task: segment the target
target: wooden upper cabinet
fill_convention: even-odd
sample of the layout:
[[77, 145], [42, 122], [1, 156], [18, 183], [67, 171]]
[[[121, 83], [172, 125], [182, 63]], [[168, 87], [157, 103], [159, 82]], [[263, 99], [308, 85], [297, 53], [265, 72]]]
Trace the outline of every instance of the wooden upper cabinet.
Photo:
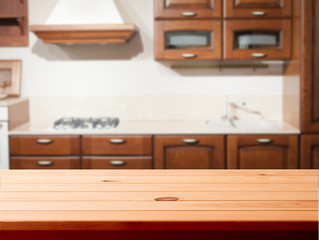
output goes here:
[[0, 0], [0, 46], [28, 46], [29, 41], [28, 36], [28, 0]]
[[238, 136], [228, 136], [227, 145], [227, 161], [229, 169], [298, 169], [298, 136], [294, 135], [284, 135], [280, 136], [276, 135], [242, 135]]
[[302, 31], [302, 36], [303, 42], [301, 50], [302, 50], [301, 67], [301, 89], [300, 93], [301, 97], [301, 131], [309, 133], [319, 133], [319, 63], [319, 1], [315, 0], [311, 0], [307, 1], [302, 1], [304, 11], [303, 12], [305, 24], [303, 24]]
[[224, 17], [227, 18], [271, 18], [286, 17], [290, 17], [292, 12], [292, 0], [224, 0]]
[[187, 136], [156, 136], [154, 140], [155, 151], [154, 158], [155, 164], [155, 168], [160, 169], [221, 169], [225, 168], [224, 136], [196, 136], [191, 135]]
[[306, 169], [319, 169], [319, 135], [302, 135], [301, 138], [301, 168]]
[[193, 19], [214, 18], [220, 18], [222, 14], [222, 0], [154, 0], [155, 12], [155, 19]]
[[155, 56], [156, 60], [205, 60], [222, 59], [222, 45], [221, 20], [174, 20], [170, 21], [155, 21]]
[[291, 21], [287, 19], [282, 20], [278, 19], [271, 19], [267, 20], [224, 20], [224, 59], [265, 59], [269, 60], [289, 59], [291, 58]]

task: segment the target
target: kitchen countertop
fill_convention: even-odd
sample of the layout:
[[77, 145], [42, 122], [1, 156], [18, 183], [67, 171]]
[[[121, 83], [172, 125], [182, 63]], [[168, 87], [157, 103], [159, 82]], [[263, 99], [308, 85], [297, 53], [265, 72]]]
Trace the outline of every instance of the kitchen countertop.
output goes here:
[[144, 120], [122, 120], [117, 128], [108, 130], [56, 130], [52, 128], [54, 121], [39, 121], [29, 122], [14, 129], [9, 132], [10, 135], [94, 135], [102, 134], [100, 135], [127, 134], [149, 134], [147, 135], [156, 134], [299, 134], [300, 130], [286, 123], [278, 121], [274, 121], [272, 122], [278, 126], [278, 129], [250, 129], [228, 128], [207, 128], [205, 125], [205, 121], [195, 120], [172, 120], [166, 121]]
[[[42, 230], [42, 239], [45, 239], [45, 230], [54, 235], [55, 230], [70, 230], [83, 232], [83, 230], [102, 230], [106, 232], [112, 229], [111, 234], [124, 234], [128, 231], [144, 231], [148, 233], [134, 238], [118, 238], [122, 239], [149, 239], [149, 232], [154, 231], [164, 235], [166, 230], [175, 231], [187, 238], [159, 238], [156, 233], [152, 239], [195, 239], [187, 236], [194, 230], [198, 234], [204, 231], [204, 239], [212, 239], [209, 231], [215, 234], [229, 234], [233, 231], [259, 231], [263, 234], [271, 234], [266, 238], [240, 238], [243, 239], [271, 239], [282, 239], [283, 235], [280, 231], [284, 231], [286, 239], [315, 239], [318, 228], [318, 170], [0, 170], [1, 184], [1, 217], [0, 232], [5, 234], [6, 230], [16, 231], [26, 234], [32, 230]], [[304, 238], [294, 238], [299, 235], [299, 230]], [[185, 235], [181, 230], [187, 230]], [[66, 238], [55, 238], [49, 239], [68, 239]]]

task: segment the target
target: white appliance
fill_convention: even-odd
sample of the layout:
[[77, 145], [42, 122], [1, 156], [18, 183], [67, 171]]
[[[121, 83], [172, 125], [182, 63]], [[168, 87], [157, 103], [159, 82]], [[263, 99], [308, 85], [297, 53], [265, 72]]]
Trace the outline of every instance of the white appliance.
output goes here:
[[6, 107], [0, 107], [0, 169], [9, 169], [9, 156], [8, 129], [8, 108]]

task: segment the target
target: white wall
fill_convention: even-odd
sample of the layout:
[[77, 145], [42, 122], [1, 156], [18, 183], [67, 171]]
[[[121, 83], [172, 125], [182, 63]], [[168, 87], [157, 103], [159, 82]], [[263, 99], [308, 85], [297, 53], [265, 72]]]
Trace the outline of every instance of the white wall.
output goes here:
[[[188, 99], [187, 104], [198, 104], [191, 107], [195, 109], [212, 108], [206, 104], [216, 104], [218, 111], [212, 114], [218, 116], [222, 108], [223, 96], [239, 95], [248, 97], [251, 102], [246, 105], [261, 111], [267, 118], [281, 119], [282, 111], [281, 107], [282, 85], [282, 66], [277, 64], [271, 65], [267, 70], [257, 69], [254, 73], [253, 69], [235, 69], [219, 71], [215, 69], [179, 70], [172, 70], [171, 65], [184, 64], [180, 62], [154, 62], [153, 47], [153, 0], [114, 0], [116, 5], [124, 21], [135, 23], [140, 32], [127, 44], [97, 45], [53, 45], [45, 44], [30, 33], [30, 47], [8, 48], [0, 48], [0, 59], [23, 59], [22, 96], [29, 96], [31, 100], [31, 119], [44, 118], [48, 115], [59, 115], [59, 108], [67, 108], [69, 114], [76, 114], [80, 111], [78, 107], [73, 107], [70, 102], [65, 102], [66, 96], [82, 99], [77, 97], [92, 96], [96, 101], [99, 96], [104, 100], [111, 99], [116, 99], [120, 96], [125, 96], [124, 100], [115, 102], [110, 109], [116, 109], [116, 104], [130, 104], [132, 100], [138, 98], [137, 104], [141, 101], [140, 97], [147, 96], [148, 101], [154, 103], [150, 108], [157, 107], [152, 110], [153, 115], [136, 113], [136, 109], [130, 114], [129, 109], [125, 108], [125, 118], [156, 118], [164, 115], [166, 106], [159, 104], [168, 95], [173, 99], [179, 96], [183, 99]], [[63, 0], [29, 0], [29, 25], [45, 23], [49, 18], [54, 19], [51, 14]], [[179, 102], [175, 105], [173, 100], [170, 104], [171, 111], [180, 112], [179, 118], [189, 118], [189, 114], [183, 114], [182, 108], [190, 107]], [[199, 112], [194, 118], [208, 117], [206, 112]], [[113, 112], [105, 108], [105, 114], [112, 114]], [[212, 62], [203, 62], [203, 65], [216, 64]], [[91, 4], [97, 8], [102, 7], [97, 4]], [[192, 101], [198, 97], [202, 100]], [[86, 110], [92, 109], [91, 104]], [[41, 113], [36, 108], [42, 108]], [[88, 16], [88, 10], [84, 13]], [[46, 106], [52, 106], [48, 110]], [[46, 96], [55, 97], [50, 99]], [[208, 103], [207, 97], [211, 99]], [[139, 111], [144, 111], [143, 107]]]

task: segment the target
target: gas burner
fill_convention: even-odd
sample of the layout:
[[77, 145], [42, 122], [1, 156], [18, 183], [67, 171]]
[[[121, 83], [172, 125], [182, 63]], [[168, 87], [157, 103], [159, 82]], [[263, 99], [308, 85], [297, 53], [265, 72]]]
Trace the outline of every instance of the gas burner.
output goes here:
[[119, 118], [106, 117], [100, 118], [77, 118], [71, 117], [73, 118], [62, 118], [54, 122], [53, 129], [59, 130], [78, 129], [99, 129], [104, 130], [109, 129], [113, 129], [117, 127], [119, 123]]

